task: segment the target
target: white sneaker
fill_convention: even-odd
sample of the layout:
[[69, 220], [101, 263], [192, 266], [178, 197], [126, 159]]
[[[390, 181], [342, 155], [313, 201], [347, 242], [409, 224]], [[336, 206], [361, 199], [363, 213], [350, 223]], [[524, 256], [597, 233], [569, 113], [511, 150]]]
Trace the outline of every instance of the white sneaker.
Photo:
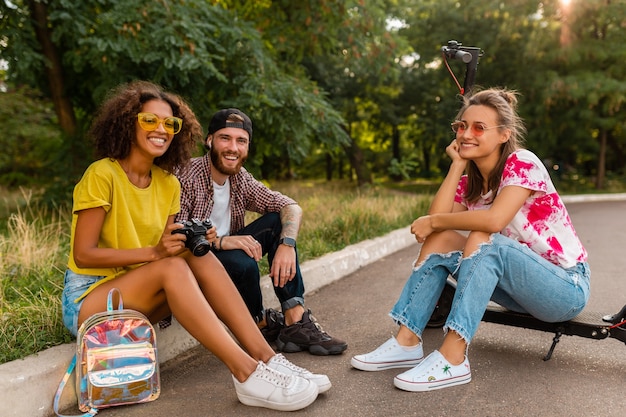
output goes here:
[[317, 397], [319, 391], [316, 384], [298, 376], [285, 374], [277, 371], [271, 368], [261, 361], [260, 361], [256, 369], [248, 378], [245, 382], [239, 382], [233, 375], [233, 380], [238, 398], [241, 403], [250, 406], [263, 407], [275, 410], [284, 411], [295, 411], [306, 407], [312, 403]]
[[460, 365], [451, 365], [438, 350], [434, 350], [427, 358], [414, 368], [396, 376], [394, 379], [394, 385], [398, 388], [403, 390], [416, 392], [427, 391], [444, 388], [471, 382], [471, 372], [469, 362], [467, 356]]
[[420, 363], [423, 358], [423, 348], [421, 343], [414, 347], [404, 347], [399, 345], [396, 339], [393, 336], [375, 350], [369, 353], [360, 355], [355, 355], [351, 360], [351, 364], [354, 368], [366, 371], [376, 371], [394, 368], [412, 367]]
[[294, 364], [285, 358], [285, 356], [279, 353], [275, 355], [267, 362], [267, 366], [278, 371], [288, 375], [296, 375], [314, 383], [318, 386], [319, 393], [323, 393], [329, 390], [332, 385], [328, 377], [322, 374], [315, 374], [305, 369]]

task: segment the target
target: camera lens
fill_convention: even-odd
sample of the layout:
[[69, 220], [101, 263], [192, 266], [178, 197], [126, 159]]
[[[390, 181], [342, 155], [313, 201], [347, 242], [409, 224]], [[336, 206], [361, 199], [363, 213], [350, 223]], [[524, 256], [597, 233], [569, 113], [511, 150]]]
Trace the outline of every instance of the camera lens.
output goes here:
[[210, 251], [210, 245], [208, 241], [204, 237], [200, 235], [201, 236], [195, 236], [191, 238], [187, 246], [190, 249], [194, 256], [202, 256]]

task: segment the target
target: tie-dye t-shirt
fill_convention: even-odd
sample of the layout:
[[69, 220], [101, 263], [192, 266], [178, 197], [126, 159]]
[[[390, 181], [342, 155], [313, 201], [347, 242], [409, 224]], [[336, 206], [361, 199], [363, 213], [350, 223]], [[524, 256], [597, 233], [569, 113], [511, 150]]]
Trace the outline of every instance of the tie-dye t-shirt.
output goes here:
[[[564, 268], [573, 267], [577, 262], [587, 262], [587, 253], [576, 233], [566, 208], [556, 190], [545, 167], [535, 154], [527, 150], [518, 150], [510, 155], [506, 162], [498, 192], [508, 185], [519, 186], [533, 191], [512, 220], [500, 233], [524, 244], [549, 261]], [[464, 197], [467, 186], [467, 178], [465, 174], [459, 182], [456, 193], [455, 201], [466, 206], [468, 210], [488, 209], [492, 202], [491, 193], [481, 197], [478, 201], [471, 203], [467, 202]]]

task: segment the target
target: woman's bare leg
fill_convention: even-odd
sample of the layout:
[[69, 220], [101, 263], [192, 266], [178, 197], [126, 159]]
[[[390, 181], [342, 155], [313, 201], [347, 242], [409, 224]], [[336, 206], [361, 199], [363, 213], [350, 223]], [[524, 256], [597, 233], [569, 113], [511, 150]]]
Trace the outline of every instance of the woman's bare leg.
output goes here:
[[417, 265], [423, 262], [430, 254], [437, 253], [446, 253], [454, 251], [461, 251], [465, 248], [468, 237], [456, 231], [448, 231], [436, 232], [431, 234], [422, 245], [417, 261]]
[[[144, 265], [108, 282], [102, 284], [86, 297], [79, 315], [79, 324], [94, 313], [106, 310], [106, 302], [108, 291], [112, 288], [119, 288], [123, 296], [124, 305], [128, 308], [137, 310], [149, 317], [163, 314], [163, 306], [167, 304], [180, 323], [187, 331], [226, 365], [237, 380], [243, 383], [256, 368], [258, 362], [246, 353], [224, 328], [222, 323], [207, 301], [185, 259], [178, 257], [171, 257]], [[228, 310], [233, 315], [249, 316], [245, 307], [235, 314]]]
[[454, 365], [458, 365], [462, 363], [465, 358], [465, 354], [467, 350], [467, 344], [463, 338], [456, 332], [451, 329], [446, 335], [442, 344], [439, 349], [439, 351], [446, 359], [450, 364]]
[[236, 287], [218, 259], [211, 253], [201, 257], [196, 257], [188, 253], [185, 258], [194, 274], [205, 297], [217, 315], [226, 325], [242, 345], [254, 359], [266, 362], [276, 354], [263, 336], [250, 314]]

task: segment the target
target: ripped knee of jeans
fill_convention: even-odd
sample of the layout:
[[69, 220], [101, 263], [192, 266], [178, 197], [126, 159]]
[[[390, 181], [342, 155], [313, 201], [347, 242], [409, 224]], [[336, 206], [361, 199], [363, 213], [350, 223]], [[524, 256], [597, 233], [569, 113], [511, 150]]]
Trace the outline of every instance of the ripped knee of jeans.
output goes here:
[[[462, 253], [461, 251], [453, 251], [445, 253], [438, 253], [434, 252], [429, 254], [425, 257], [423, 261], [418, 264], [418, 259], [413, 260], [413, 270], [417, 270], [425, 264], [432, 261], [434, 257], [443, 260], [449, 259], [455, 256], [459, 257], [459, 264]], [[458, 269], [458, 263], [457, 266]]]
[[[486, 240], [485, 238], [486, 232], [471, 232], [469, 236], [465, 247], [463, 253], [463, 259], [467, 259], [473, 257], [481, 251], [485, 246], [489, 246], [493, 245], [493, 238], [494, 234], [488, 234]], [[468, 247], [475, 248], [468, 254]]]

